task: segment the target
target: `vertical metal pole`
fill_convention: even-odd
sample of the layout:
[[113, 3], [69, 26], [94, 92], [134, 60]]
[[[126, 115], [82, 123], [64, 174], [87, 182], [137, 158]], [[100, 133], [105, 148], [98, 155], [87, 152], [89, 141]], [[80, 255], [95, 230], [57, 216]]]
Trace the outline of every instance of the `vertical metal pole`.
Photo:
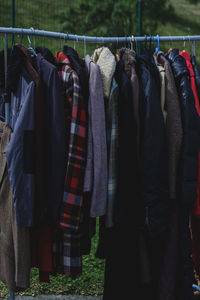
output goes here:
[[[142, 0], [138, 0], [138, 36], [140, 37], [142, 34]], [[138, 42], [138, 50], [137, 48], [139, 55], [141, 51], [141, 44], [142, 43]]]
[[[11, 0], [11, 27], [15, 27], [15, 0]], [[14, 33], [12, 36], [12, 44], [14, 44]]]
[[15, 300], [15, 294], [12, 292], [10, 292], [10, 300]]
[[[5, 101], [7, 101], [7, 74], [8, 58], [8, 50], [7, 52], [8, 46], [8, 36], [9, 35], [5, 34], [4, 39], [4, 65], [5, 81]], [[8, 125], [9, 122], [10, 107], [9, 103], [6, 102], [5, 105], [5, 120]], [[14, 300], [15, 299], [15, 295], [11, 290], [10, 292], [10, 300]]]
[[[7, 73], [8, 59], [7, 55], [8, 43], [8, 36], [9, 35], [5, 34], [4, 39], [4, 65], [5, 81], [5, 93], [7, 93]], [[10, 106], [9, 103], [6, 102], [5, 105], [5, 119], [6, 123], [9, 123]], [[7, 102], [7, 95], [5, 95], [5, 99]]]

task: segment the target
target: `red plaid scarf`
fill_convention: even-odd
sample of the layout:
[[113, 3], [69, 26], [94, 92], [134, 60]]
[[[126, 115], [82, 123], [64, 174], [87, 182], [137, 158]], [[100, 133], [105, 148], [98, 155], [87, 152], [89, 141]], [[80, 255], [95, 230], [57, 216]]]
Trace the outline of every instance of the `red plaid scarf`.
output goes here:
[[86, 140], [86, 128], [87, 124], [86, 119], [86, 102], [83, 98], [80, 90], [79, 79], [75, 71], [70, 67], [68, 58], [62, 53], [57, 53], [56, 56], [57, 63], [63, 63], [60, 74], [62, 81], [65, 86], [67, 105], [66, 113], [67, 115], [68, 126], [70, 133], [69, 137], [68, 160], [67, 168], [66, 172], [64, 194], [61, 212], [61, 220], [60, 224], [62, 228], [67, 228], [75, 231], [79, 230], [81, 208], [83, 199], [83, 188], [86, 159], [86, 149], [87, 145]]

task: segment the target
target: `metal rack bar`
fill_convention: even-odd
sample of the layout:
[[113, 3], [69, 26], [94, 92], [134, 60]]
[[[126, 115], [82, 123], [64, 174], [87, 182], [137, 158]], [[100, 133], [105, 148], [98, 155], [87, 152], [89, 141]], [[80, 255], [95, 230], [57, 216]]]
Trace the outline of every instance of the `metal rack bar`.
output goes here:
[[[135, 42], [133, 41], [139, 42], [143, 42], [156, 41], [157, 37], [152, 36], [138, 37], [131, 36], [123, 37], [95, 37], [89, 36], [75, 35], [66, 33], [62, 33], [49, 31], [30, 29], [18, 28], [4, 27], [0, 27], [0, 33], [15, 34], [27, 35], [40, 36], [53, 38], [57, 38], [66, 40], [70, 40], [86, 42], [97, 43], [112, 43]], [[196, 41], [200, 40], [200, 35], [190, 35], [192, 36], [186, 35], [188, 36], [160, 36], [159, 39], [160, 42], [175, 41]]]
[[[18, 28], [4, 27], [0, 27], [0, 33], [9, 34], [14, 34], [35, 36], [39, 36], [53, 38], [57, 38], [67, 40], [72, 40], [77, 42], [79, 41], [83, 42], [100, 43], [113, 43], [142, 42], [157, 41], [158, 37], [151, 36], [139, 37], [132, 36], [122, 37], [97, 37], [77, 35], [70, 34], [66, 33], [62, 33], [49, 31], [30, 29]], [[159, 36], [159, 40], [160, 42], [185, 41], [200, 41], [200, 35], [194, 35], [190, 36], [188, 35], [186, 36]], [[13, 292], [10, 292], [10, 300], [14, 300], [15, 296]], [[200, 291], [200, 287], [196, 285], [193, 285], [193, 288]], [[7, 115], [9, 115], [9, 107], [7, 107]]]

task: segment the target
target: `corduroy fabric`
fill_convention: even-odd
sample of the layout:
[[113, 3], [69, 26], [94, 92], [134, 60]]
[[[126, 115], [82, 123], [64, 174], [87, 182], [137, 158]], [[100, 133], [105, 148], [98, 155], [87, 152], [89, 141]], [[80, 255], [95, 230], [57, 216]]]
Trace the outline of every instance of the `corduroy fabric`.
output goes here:
[[11, 135], [11, 129], [4, 123], [0, 121], [0, 191], [0, 280], [5, 283], [9, 290], [15, 291], [19, 289], [25, 289], [29, 287], [30, 281], [30, 237], [29, 228], [21, 227], [17, 227], [13, 200], [11, 187], [7, 169], [6, 160], [6, 151]]

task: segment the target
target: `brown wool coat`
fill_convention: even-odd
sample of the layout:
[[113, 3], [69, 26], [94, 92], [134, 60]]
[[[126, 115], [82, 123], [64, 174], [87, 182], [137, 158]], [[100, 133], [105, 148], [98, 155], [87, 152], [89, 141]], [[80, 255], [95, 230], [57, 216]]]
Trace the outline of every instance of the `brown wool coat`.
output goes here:
[[7, 169], [6, 160], [6, 152], [7, 146], [9, 142], [11, 134], [11, 129], [4, 123], [0, 121], [0, 280], [7, 286], [9, 290], [15, 291], [22, 288], [28, 288], [30, 280], [30, 246], [29, 229], [22, 227], [17, 227], [11, 188]]

